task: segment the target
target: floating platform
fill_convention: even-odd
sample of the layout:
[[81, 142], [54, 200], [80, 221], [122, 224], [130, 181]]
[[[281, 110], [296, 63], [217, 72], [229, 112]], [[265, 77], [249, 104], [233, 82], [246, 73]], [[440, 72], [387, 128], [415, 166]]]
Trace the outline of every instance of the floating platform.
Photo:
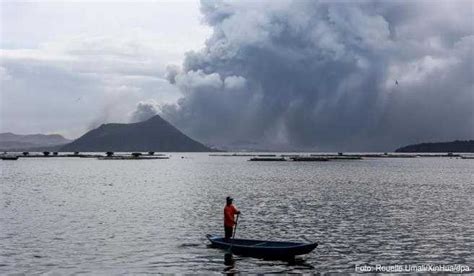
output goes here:
[[209, 154], [209, 156], [216, 157], [247, 157], [256, 156], [256, 154], [240, 153], [235, 153], [231, 154]]
[[103, 154], [93, 153], [59, 153], [47, 154], [36, 152], [22, 152], [24, 153], [19, 152], [19, 153], [0, 154], [0, 158], [10, 157], [23, 158], [95, 158], [116, 159], [120, 160], [125, 159], [170, 159], [166, 154], [159, 153], [151, 155], [152, 154], [141, 154], [141, 153], [133, 155], [129, 155], [126, 153], [120, 153], [116, 155], [107, 156]]
[[19, 157], [17, 156], [4, 156], [0, 158], [3, 160], [9, 160], [11, 161], [18, 160]]
[[418, 157], [417, 155], [399, 154], [362, 154], [359, 156], [366, 158], [414, 158]]
[[248, 160], [251, 161], [286, 161], [288, 160], [282, 157], [255, 157]]
[[361, 160], [362, 158], [362, 156], [358, 155], [321, 155], [311, 154], [310, 157], [322, 158], [326, 158], [332, 160]]
[[295, 161], [312, 162], [329, 161], [330, 159], [325, 157], [321, 157], [303, 156], [298, 156], [296, 157], [292, 157], [291, 160]]
[[418, 154], [415, 156], [420, 157], [463, 157], [459, 154], [453, 154], [448, 153], [446, 154]]
[[169, 159], [169, 157], [165, 156], [141, 156], [137, 157], [133, 156], [100, 156], [96, 158], [99, 160], [148, 160], [165, 159]]

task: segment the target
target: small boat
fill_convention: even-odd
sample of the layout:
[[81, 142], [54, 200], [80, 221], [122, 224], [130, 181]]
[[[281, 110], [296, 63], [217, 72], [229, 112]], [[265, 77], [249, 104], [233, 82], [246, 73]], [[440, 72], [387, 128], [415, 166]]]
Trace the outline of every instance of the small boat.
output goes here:
[[211, 242], [211, 246], [217, 248], [228, 250], [234, 254], [238, 255], [254, 257], [266, 259], [293, 259], [295, 256], [307, 254], [314, 250], [318, 244], [314, 243], [289, 242], [277, 241], [252, 240], [244, 239], [231, 239], [227, 240], [222, 237], [211, 235], [207, 235], [208, 240]]

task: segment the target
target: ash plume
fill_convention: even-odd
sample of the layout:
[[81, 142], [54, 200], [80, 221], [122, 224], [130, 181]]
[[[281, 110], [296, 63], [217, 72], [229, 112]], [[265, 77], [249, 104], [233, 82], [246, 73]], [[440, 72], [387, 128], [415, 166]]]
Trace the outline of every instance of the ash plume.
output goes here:
[[323, 150], [391, 150], [407, 143], [473, 138], [474, 134], [473, 50], [474, 40], [472, 3], [468, 1], [445, 1], [387, 2], [371, 1], [349, 2], [327, 1], [201, 1], [201, 9], [205, 23], [212, 27], [213, 33], [202, 50], [187, 53], [181, 68], [169, 67], [168, 79], [181, 90], [183, 96], [175, 105], [165, 105], [161, 110], [163, 116], [198, 140], [212, 144], [221, 144], [241, 140], [253, 141], [263, 145], [285, 145], [291, 148]]
[[133, 112], [130, 117], [130, 123], [134, 123], [144, 121], [149, 119], [157, 114], [158, 114], [159, 109], [159, 105], [153, 100], [148, 100], [146, 101], [141, 101], [137, 104], [136, 108]]

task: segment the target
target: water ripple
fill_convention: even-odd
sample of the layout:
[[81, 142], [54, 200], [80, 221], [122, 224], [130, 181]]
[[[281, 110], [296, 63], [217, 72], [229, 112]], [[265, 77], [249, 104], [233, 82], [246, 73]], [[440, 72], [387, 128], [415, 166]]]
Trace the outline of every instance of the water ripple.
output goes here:
[[[185, 154], [189, 159], [152, 160], [145, 162], [116, 161], [110, 162], [82, 159], [22, 159], [16, 162], [0, 162], [1, 201], [0, 210], [0, 273], [104, 274], [203, 273], [278, 273], [353, 272], [356, 264], [474, 264], [473, 161], [467, 160], [431, 158], [390, 159], [315, 163], [285, 162], [247, 162], [245, 158], [231, 158], [209, 157], [205, 154]], [[224, 252], [208, 247], [205, 233], [222, 233], [222, 211], [224, 198], [231, 194], [242, 211], [236, 237], [301, 241], [309, 239], [320, 243], [317, 249], [295, 263], [237, 257], [231, 266], [224, 263]]]

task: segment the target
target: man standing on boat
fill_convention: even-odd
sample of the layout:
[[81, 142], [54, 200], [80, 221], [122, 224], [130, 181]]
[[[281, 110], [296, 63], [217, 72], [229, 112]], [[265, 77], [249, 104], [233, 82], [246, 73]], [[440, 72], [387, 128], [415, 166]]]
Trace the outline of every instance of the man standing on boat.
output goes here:
[[229, 239], [232, 238], [233, 230], [234, 225], [236, 225], [235, 216], [236, 214], [240, 214], [240, 211], [232, 204], [233, 202], [233, 198], [227, 196], [226, 201], [226, 205], [224, 209], [224, 223], [225, 235], [225, 239]]

